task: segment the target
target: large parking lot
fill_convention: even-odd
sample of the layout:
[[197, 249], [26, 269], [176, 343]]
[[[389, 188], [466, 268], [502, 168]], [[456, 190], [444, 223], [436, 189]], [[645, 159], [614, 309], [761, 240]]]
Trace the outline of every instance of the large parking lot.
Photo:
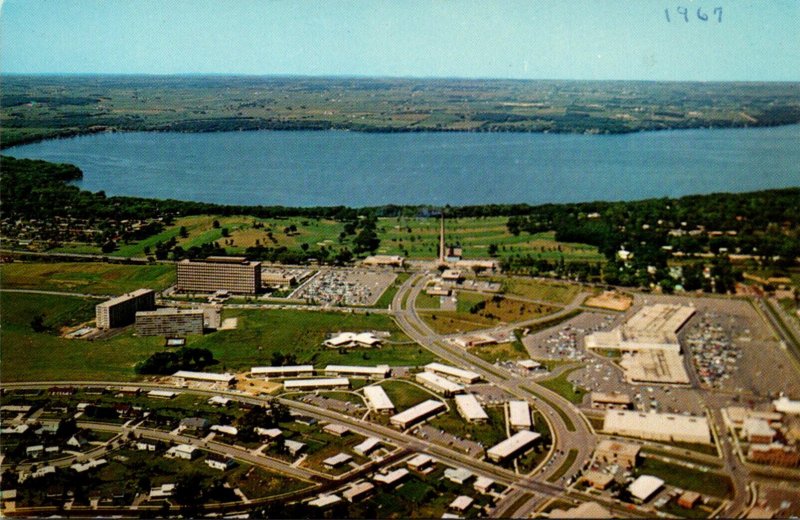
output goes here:
[[390, 271], [377, 271], [362, 269], [330, 269], [322, 270], [292, 293], [291, 298], [302, 299], [321, 305], [346, 305], [367, 306], [374, 305], [383, 293], [396, 278], [396, 274]]

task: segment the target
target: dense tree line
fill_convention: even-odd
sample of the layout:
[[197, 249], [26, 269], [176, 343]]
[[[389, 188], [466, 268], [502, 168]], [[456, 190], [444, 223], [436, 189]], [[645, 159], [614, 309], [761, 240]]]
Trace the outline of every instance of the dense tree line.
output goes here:
[[179, 370], [195, 370], [199, 371], [210, 365], [217, 363], [211, 351], [207, 349], [201, 348], [184, 347], [174, 351], [164, 351], [156, 352], [147, 359], [136, 366], [135, 371], [139, 374], [170, 375]]

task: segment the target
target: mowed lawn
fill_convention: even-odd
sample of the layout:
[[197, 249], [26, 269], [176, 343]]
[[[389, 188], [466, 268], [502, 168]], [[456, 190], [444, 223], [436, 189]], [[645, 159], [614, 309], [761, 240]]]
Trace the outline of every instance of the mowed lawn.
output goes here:
[[115, 295], [126, 293], [142, 287], [161, 290], [174, 283], [175, 277], [175, 266], [165, 264], [139, 265], [112, 264], [93, 262], [76, 262], [36, 263], [16, 262], [0, 265], [0, 283], [4, 289], [24, 289], [71, 292], [86, 294]]
[[[97, 341], [67, 340], [58, 336], [58, 329], [64, 325], [75, 325], [93, 319], [96, 300], [83, 298], [32, 294], [0, 293], [0, 347], [2, 354], [2, 363], [0, 367], [0, 379], [5, 382], [25, 381], [72, 380], [129, 380], [135, 378], [134, 365], [161, 348], [164, 342], [163, 338], [135, 338], [128, 334], [121, 334], [109, 340]], [[34, 332], [31, 326], [31, 319], [40, 314], [44, 316], [44, 324], [52, 328], [52, 332]]]
[[[472, 218], [446, 219], [446, 241], [450, 244], [461, 244], [465, 258], [489, 258], [488, 248], [491, 243], [498, 246], [497, 256], [502, 257], [517, 254], [529, 254], [546, 259], [553, 260], [563, 256], [567, 260], [603, 261], [603, 257], [594, 246], [557, 242], [552, 232], [512, 235], [505, 226], [509, 217], [470, 217]], [[378, 227], [381, 244], [378, 252], [385, 254], [401, 254], [413, 258], [436, 258], [438, 251], [440, 220], [436, 218], [400, 218], [380, 218]]]
[[[135, 337], [131, 327], [108, 339], [91, 341], [63, 339], [57, 335], [62, 326], [79, 324], [93, 319], [96, 300], [74, 297], [32, 294], [0, 293], [2, 362], [0, 376], [1, 381], [76, 380], [130, 380], [138, 378], [134, 370], [135, 365], [155, 352], [165, 350], [163, 337]], [[299, 363], [310, 363], [320, 367], [330, 364], [374, 365], [378, 364], [407, 365], [426, 364], [436, 359], [432, 354], [413, 343], [387, 344], [379, 349], [359, 349], [343, 352], [321, 346], [328, 333], [342, 331], [383, 330], [391, 332], [393, 341], [408, 341], [389, 317], [385, 315], [364, 315], [283, 310], [227, 310], [223, 317], [238, 317], [239, 327], [234, 330], [216, 332], [201, 336], [189, 336], [187, 346], [211, 349], [219, 363], [207, 369], [214, 372], [245, 370], [257, 365], [270, 365], [272, 353], [295, 354]], [[44, 323], [51, 329], [46, 332], [34, 332], [30, 321], [39, 314], [44, 315]]]
[[[417, 365], [426, 364], [436, 359], [430, 352], [411, 342], [399, 329], [391, 317], [381, 314], [351, 314], [335, 312], [318, 312], [298, 310], [233, 310], [225, 312], [224, 317], [238, 317], [238, 329], [218, 332], [201, 337], [191, 337], [187, 343], [191, 346], [209, 348], [222, 363], [221, 368], [238, 370], [260, 365], [270, 365], [273, 353], [293, 354], [299, 364], [312, 364], [318, 367], [323, 367], [328, 364], [373, 365], [381, 364], [398, 365]], [[391, 333], [390, 341], [376, 349], [346, 349], [341, 351], [323, 346], [322, 342], [332, 333], [349, 331], [358, 332], [370, 330], [387, 331]]]

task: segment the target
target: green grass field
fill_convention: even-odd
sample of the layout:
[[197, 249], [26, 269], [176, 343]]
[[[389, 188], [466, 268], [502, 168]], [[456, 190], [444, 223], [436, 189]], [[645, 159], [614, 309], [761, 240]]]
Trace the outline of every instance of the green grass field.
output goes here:
[[401, 412], [409, 408], [426, 400], [435, 398], [436, 396], [425, 389], [401, 380], [393, 380], [380, 383], [384, 390], [394, 405], [397, 412]]
[[8, 264], [0, 264], [0, 279], [4, 289], [24, 289], [71, 292], [86, 294], [117, 295], [143, 287], [162, 290], [175, 282], [175, 266], [162, 264], [150, 265], [131, 265], [84, 262], [32, 263], [16, 262]]
[[584, 388], [574, 385], [566, 378], [573, 372], [583, 367], [582, 365], [566, 370], [557, 377], [539, 381], [538, 384], [555, 392], [575, 404], [580, 404], [587, 392]]
[[[258, 246], [281, 247], [298, 250], [303, 243], [314, 248], [320, 246], [352, 246], [352, 235], [340, 241], [339, 236], [345, 227], [343, 223], [331, 220], [298, 217], [262, 219], [244, 215], [236, 216], [196, 215], [177, 219], [160, 233], [137, 242], [119, 244], [118, 249], [108, 255], [122, 257], [145, 257], [147, 247], [152, 255], [157, 242], [165, 242], [174, 237], [183, 249], [215, 241], [230, 254], [242, 254], [249, 247]], [[461, 244], [465, 258], [489, 258], [488, 249], [490, 244], [497, 245], [497, 258], [520, 254], [529, 254], [541, 259], [556, 260], [563, 256], [566, 261], [605, 261], [594, 246], [556, 242], [552, 232], [531, 235], [524, 233], [514, 237], [506, 228], [507, 217], [447, 219], [447, 242]], [[400, 218], [379, 218], [377, 229], [381, 243], [377, 253], [382, 254], [402, 255], [412, 259], [432, 259], [438, 257], [439, 220], [435, 218]], [[93, 244], [70, 243], [53, 250], [57, 252], [88, 253], [100, 254], [99, 248]], [[186, 228], [187, 237], [179, 237], [181, 226]], [[297, 228], [296, 232], [288, 233], [284, 230], [293, 225]], [[222, 229], [228, 229], [228, 236], [223, 238]], [[218, 229], [213, 226], [215, 219], [219, 224]]]
[[581, 290], [580, 285], [554, 282], [545, 282], [527, 278], [512, 277], [498, 280], [503, 282], [503, 289], [506, 295], [514, 295], [528, 299], [545, 301], [565, 305], [571, 302]]
[[492, 345], [483, 345], [469, 348], [468, 350], [471, 354], [475, 355], [488, 362], [493, 363], [500, 361], [505, 361], [525, 359], [529, 359], [529, 355], [522, 344], [518, 342], [504, 343]]
[[728, 477], [717, 473], [700, 471], [680, 465], [667, 463], [647, 456], [635, 471], [635, 475], [652, 475], [662, 479], [669, 484], [684, 489], [693, 490], [705, 495], [710, 495], [723, 498], [729, 496], [732, 491], [732, 483]]
[[[0, 374], [3, 381], [64, 380], [135, 380], [134, 366], [154, 352], [163, 350], [164, 339], [160, 337], [134, 337], [130, 328], [108, 339], [89, 341], [63, 339], [55, 333], [64, 325], [74, 325], [93, 319], [96, 301], [75, 297], [32, 294], [0, 293], [0, 307], [3, 311], [0, 332], [3, 356]], [[387, 364], [396, 365], [417, 365], [429, 363], [435, 359], [428, 351], [411, 344], [388, 344], [379, 349], [340, 352], [320, 345], [328, 333], [339, 331], [383, 330], [392, 332], [392, 340], [407, 340], [389, 316], [278, 310], [238, 310], [225, 313], [225, 317], [239, 317], [239, 329], [188, 337], [187, 345], [194, 347], [210, 348], [218, 362], [210, 371], [238, 370], [271, 363], [273, 351], [296, 355], [298, 363], [310, 363], [323, 366], [330, 363], [365, 365]], [[52, 332], [34, 332], [31, 326], [32, 317], [44, 314], [44, 323]]]
[[462, 438], [480, 442], [488, 448], [498, 443], [507, 438], [505, 428], [505, 422], [504, 413], [502, 408], [491, 408], [485, 407], [484, 409], [489, 417], [489, 421], [485, 424], [471, 424], [466, 422], [458, 413], [453, 402], [451, 402], [451, 408], [449, 412], [436, 417], [429, 422], [430, 426], [444, 430], [452, 434]]

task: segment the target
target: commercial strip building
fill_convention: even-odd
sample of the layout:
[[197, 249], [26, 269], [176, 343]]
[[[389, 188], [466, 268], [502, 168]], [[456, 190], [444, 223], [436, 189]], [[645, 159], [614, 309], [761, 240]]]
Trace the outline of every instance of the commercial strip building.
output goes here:
[[600, 392], [591, 392], [591, 406], [595, 409], [630, 409], [632, 406], [632, 398], [627, 394], [619, 392], [606, 393]]
[[464, 391], [464, 387], [450, 380], [433, 373], [434, 372], [423, 372], [416, 374], [416, 381], [427, 388], [444, 396], [447, 397], [460, 393]]
[[606, 412], [603, 429], [607, 433], [616, 434], [652, 440], [708, 444], [712, 443], [710, 428], [706, 417], [684, 416], [685, 415], [663, 413], [613, 410]]
[[402, 429], [406, 429], [411, 426], [417, 423], [435, 415], [445, 410], [446, 406], [443, 402], [431, 399], [418, 404], [413, 407], [391, 417], [390, 420], [391, 424]]
[[235, 375], [228, 373], [211, 373], [187, 371], [181, 371], [176, 372], [171, 376], [177, 386], [197, 386], [206, 387], [214, 389], [226, 389], [234, 385], [236, 381]]
[[391, 267], [403, 267], [405, 261], [404, 257], [396, 255], [372, 255], [363, 260], [362, 264], [366, 266]]
[[405, 468], [398, 468], [388, 473], [382, 474], [378, 474], [372, 479], [376, 482], [378, 482], [386, 486], [393, 486], [397, 484], [410, 475], [410, 472]]
[[473, 394], [465, 394], [463, 395], [456, 395], [454, 399], [458, 413], [468, 422], [473, 423], [484, 423], [488, 421], [489, 417], [481, 405]]
[[304, 390], [325, 389], [329, 389], [350, 388], [350, 382], [348, 378], [321, 378], [317, 379], [297, 379], [284, 381], [284, 390], [296, 390], [300, 391]]
[[138, 336], [153, 336], [180, 337], [190, 335], [203, 335], [205, 314], [202, 309], [182, 309], [167, 307], [149, 311], [140, 311], [135, 313], [135, 331]]
[[672, 384], [689, 384], [689, 378], [684, 366], [677, 334], [686, 322], [694, 315], [695, 310], [692, 306], [657, 304], [644, 307], [622, 325], [608, 332], [597, 332], [587, 335], [584, 340], [587, 349], [604, 351], [613, 350], [620, 351], [626, 354], [620, 364], [625, 369], [627, 382], [638, 383], [650, 382]]
[[512, 436], [487, 450], [487, 455], [489, 459], [495, 462], [501, 462], [510, 458], [514, 458], [533, 447], [534, 443], [542, 436], [538, 433], [524, 430], [516, 433]]
[[364, 387], [363, 392], [369, 409], [380, 414], [390, 414], [395, 410], [395, 406], [382, 387], [377, 385]]
[[465, 384], [473, 384], [478, 382], [482, 379], [481, 375], [474, 372], [443, 364], [434, 362], [424, 366], [424, 371], [434, 373], [454, 378]]
[[526, 401], [515, 400], [508, 402], [509, 414], [509, 425], [514, 430], [529, 430], [532, 426], [531, 414], [529, 406]]
[[364, 377], [372, 379], [383, 379], [389, 377], [391, 374], [391, 368], [387, 365], [379, 365], [374, 367], [362, 366], [332, 365], [327, 365], [325, 369], [325, 376], [341, 376]]
[[250, 375], [254, 378], [263, 378], [267, 380], [271, 378], [305, 377], [313, 376], [314, 370], [313, 365], [292, 365], [290, 366], [269, 366], [251, 367]]
[[96, 306], [96, 326], [100, 329], [108, 329], [125, 326], [134, 323], [137, 311], [147, 311], [155, 309], [155, 292], [150, 289], [141, 288], [137, 290], [111, 299]]
[[177, 281], [176, 289], [181, 292], [189, 292], [210, 293], [221, 290], [242, 294], [255, 294], [261, 290], [261, 262], [249, 261], [243, 257], [216, 257], [212, 256], [203, 261], [198, 261], [185, 259], [176, 264]]
[[378, 447], [381, 443], [380, 439], [375, 437], [369, 437], [359, 444], [353, 447], [353, 451], [359, 455], [366, 456]]

